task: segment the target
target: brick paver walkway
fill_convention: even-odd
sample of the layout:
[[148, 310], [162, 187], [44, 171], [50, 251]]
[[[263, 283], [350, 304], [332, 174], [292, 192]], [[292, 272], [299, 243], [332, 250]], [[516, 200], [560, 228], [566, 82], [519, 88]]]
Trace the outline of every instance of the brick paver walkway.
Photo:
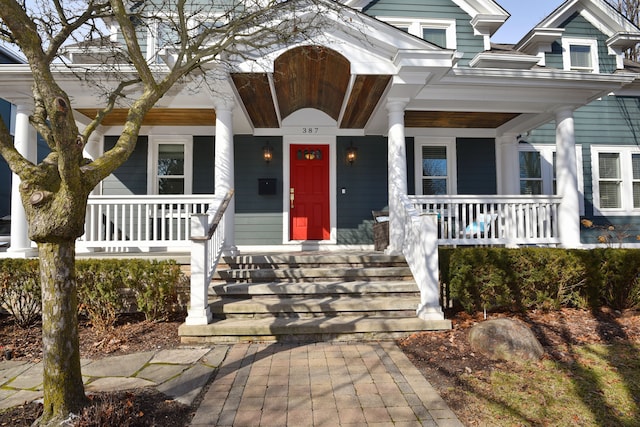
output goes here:
[[302, 345], [270, 344], [240, 344], [232, 346], [204, 397], [192, 422], [191, 427], [212, 426], [332, 426], [463, 426], [439, 395], [393, 342], [344, 344], [322, 343]]

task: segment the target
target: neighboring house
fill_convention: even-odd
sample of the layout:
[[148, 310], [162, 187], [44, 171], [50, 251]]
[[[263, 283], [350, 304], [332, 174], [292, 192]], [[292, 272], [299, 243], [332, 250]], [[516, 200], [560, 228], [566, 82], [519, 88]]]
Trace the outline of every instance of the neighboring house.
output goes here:
[[[510, 15], [496, 2], [488, 0], [346, 0], [344, 16], [351, 14], [361, 28], [350, 28], [348, 19], [336, 20], [321, 45], [308, 43], [283, 49], [276, 47], [267, 59], [270, 72], [252, 72], [249, 64], [237, 64], [219, 90], [233, 95], [223, 102], [206, 91], [196, 93], [175, 91], [147, 115], [136, 150], [127, 162], [100, 185], [88, 216], [87, 236], [79, 241], [79, 248], [135, 246], [143, 249], [184, 245], [187, 240], [183, 214], [201, 208], [176, 204], [181, 193], [194, 206], [232, 187], [235, 192], [227, 244], [242, 251], [320, 248], [373, 248], [373, 211], [390, 211], [390, 252], [402, 250], [402, 196], [408, 195], [417, 209], [437, 215], [440, 244], [476, 244], [480, 242], [509, 245], [536, 244], [580, 247], [597, 242], [592, 231], [580, 227], [581, 218], [628, 227], [630, 235], [640, 234], [640, 150], [637, 139], [640, 131], [640, 66], [623, 60], [623, 51], [640, 41], [640, 30], [603, 0], [568, 0], [514, 45], [493, 45], [490, 38]], [[18, 116], [28, 114], [29, 72], [27, 66], [0, 66], [0, 95], [18, 106]], [[116, 110], [107, 117], [87, 148], [88, 155], [97, 155], [113, 146], [122, 128], [124, 110]], [[79, 124], [87, 123], [101, 104], [87, 90], [65, 77], [60, 80], [74, 101]], [[88, 62], [81, 52], [69, 52], [75, 64]], [[149, 33], [147, 46], [152, 49], [157, 35]], [[17, 126], [16, 134], [27, 135], [29, 129]], [[13, 249], [19, 251], [26, 241], [22, 237]]]

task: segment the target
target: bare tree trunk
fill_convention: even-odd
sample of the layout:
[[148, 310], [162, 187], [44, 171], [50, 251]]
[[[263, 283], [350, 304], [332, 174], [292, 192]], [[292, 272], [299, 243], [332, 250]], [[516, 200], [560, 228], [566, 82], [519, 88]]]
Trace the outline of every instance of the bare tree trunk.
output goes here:
[[87, 401], [82, 380], [79, 349], [75, 263], [75, 240], [52, 243], [39, 243], [40, 273], [43, 306], [42, 317], [43, 360], [44, 376], [44, 413], [39, 421], [41, 425], [57, 425], [71, 413], [78, 414]]

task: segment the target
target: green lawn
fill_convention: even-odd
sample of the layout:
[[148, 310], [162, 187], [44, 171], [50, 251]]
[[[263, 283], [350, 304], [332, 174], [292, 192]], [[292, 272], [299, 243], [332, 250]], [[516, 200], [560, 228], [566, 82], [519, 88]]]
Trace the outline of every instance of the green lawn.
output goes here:
[[511, 364], [505, 369], [499, 368], [484, 374], [466, 374], [461, 378], [466, 385], [467, 399], [474, 408], [468, 408], [477, 418], [477, 425], [492, 426], [640, 426], [640, 345], [621, 343], [612, 345], [596, 345], [574, 346], [566, 350], [566, 356], [562, 362], [550, 360], [516, 366]]

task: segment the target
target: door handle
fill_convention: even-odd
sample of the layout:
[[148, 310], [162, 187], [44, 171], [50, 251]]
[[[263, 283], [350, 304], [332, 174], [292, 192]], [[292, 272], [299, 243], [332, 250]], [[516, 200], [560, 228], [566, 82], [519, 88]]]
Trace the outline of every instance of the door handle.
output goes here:
[[290, 188], [290, 208], [293, 209], [294, 207], [295, 193], [294, 188]]

